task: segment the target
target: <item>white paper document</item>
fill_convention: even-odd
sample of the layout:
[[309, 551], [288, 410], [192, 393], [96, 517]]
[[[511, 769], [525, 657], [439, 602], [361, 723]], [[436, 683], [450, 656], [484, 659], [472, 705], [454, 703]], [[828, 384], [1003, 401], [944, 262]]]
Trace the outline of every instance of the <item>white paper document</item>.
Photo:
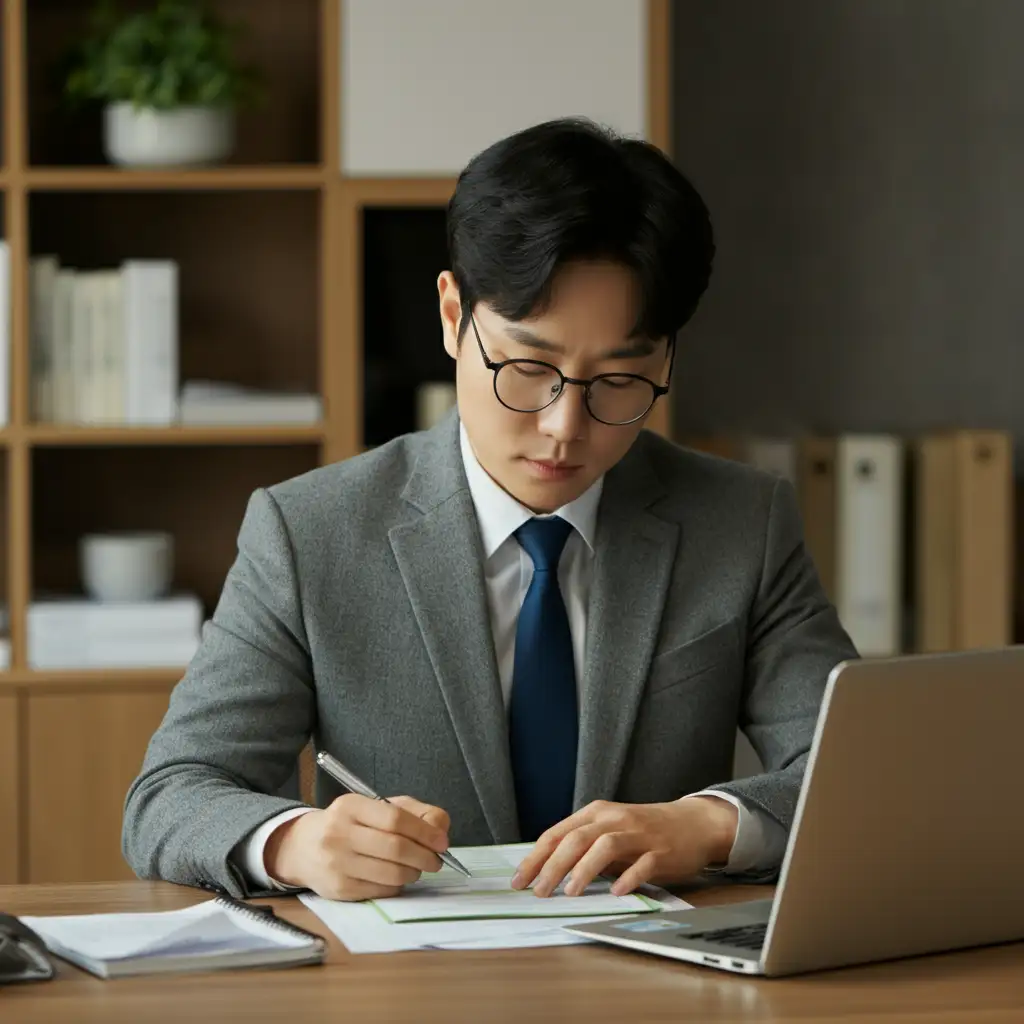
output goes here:
[[451, 851], [474, 875], [468, 879], [447, 867], [408, 886], [400, 897], [354, 903], [328, 900], [308, 893], [299, 897], [351, 952], [382, 952], [418, 949], [483, 949], [574, 944], [588, 941], [564, 931], [564, 925], [605, 919], [614, 915], [687, 908], [687, 903], [656, 887], [644, 885], [638, 893], [623, 897], [611, 896], [608, 882], [599, 881], [578, 897], [555, 895], [541, 899], [529, 891], [510, 890], [510, 879], [516, 867], [531, 849], [531, 843], [505, 846], [455, 848]]

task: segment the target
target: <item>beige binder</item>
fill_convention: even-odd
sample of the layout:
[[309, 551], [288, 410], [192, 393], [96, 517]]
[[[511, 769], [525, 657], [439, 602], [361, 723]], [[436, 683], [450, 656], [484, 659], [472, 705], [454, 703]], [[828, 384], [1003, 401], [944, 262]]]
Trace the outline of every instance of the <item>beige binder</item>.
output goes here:
[[738, 439], [727, 435], [695, 435], [681, 437], [678, 442], [682, 446], [700, 452], [739, 462], [742, 458], [742, 446]]
[[1007, 432], [963, 430], [923, 437], [917, 444], [915, 572], [917, 647], [926, 652], [1005, 646], [1013, 641], [1014, 496], [1012, 442]]
[[816, 566], [823, 587], [831, 602], [836, 600], [836, 469], [837, 443], [835, 438], [823, 437], [806, 437], [799, 440], [797, 450], [797, 486], [806, 546]]

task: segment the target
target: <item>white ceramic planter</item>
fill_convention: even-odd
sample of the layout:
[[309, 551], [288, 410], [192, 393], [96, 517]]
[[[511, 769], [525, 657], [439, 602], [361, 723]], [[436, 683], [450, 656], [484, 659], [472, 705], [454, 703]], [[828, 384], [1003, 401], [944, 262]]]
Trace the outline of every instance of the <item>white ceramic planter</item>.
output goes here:
[[108, 104], [104, 112], [104, 141], [107, 158], [114, 164], [135, 167], [171, 167], [205, 165], [221, 161], [230, 154], [235, 142], [235, 112], [230, 108], [192, 106], [160, 111], [149, 108], [135, 109], [131, 102]]

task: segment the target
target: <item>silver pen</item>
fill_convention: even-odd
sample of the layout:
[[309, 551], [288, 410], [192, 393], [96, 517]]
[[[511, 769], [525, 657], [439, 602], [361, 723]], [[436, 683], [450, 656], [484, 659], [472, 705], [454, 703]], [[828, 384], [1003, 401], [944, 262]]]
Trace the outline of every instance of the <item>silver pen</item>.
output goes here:
[[[326, 752], [317, 752], [316, 761], [318, 765], [339, 783], [354, 793], [390, 804], [391, 802], [378, 794], [368, 785], [356, 776], [335, 758]], [[439, 854], [440, 859], [450, 867], [468, 877], [472, 877], [471, 872], [463, 865], [448, 850]]]

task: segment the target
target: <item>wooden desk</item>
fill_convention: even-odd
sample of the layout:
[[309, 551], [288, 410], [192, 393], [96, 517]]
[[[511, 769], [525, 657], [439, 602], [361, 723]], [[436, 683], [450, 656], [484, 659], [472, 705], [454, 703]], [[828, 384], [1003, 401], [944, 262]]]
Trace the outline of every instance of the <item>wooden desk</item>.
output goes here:
[[[59, 961], [59, 977], [52, 982], [0, 989], [0, 1016], [5, 1024], [28, 1022], [125, 1022], [206, 1024], [218, 1021], [353, 1022], [397, 1021], [490, 1024], [553, 1021], [559, 1022], [734, 1021], [872, 1022], [997, 1024], [1024, 1021], [1024, 943], [773, 980], [751, 979], [637, 953], [595, 946], [506, 951], [349, 955], [333, 937], [326, 965], [275, 971], [236, 971], [103, 981]], [[208, 893], [161, 883], [129, 882], [91, 885], [43, 886], [0, 886], [0, 910], [35, 914], [174, 909], [208, 898]], [[751, 887], [719, 887], [681, 894], [696, 905], [766, 896], [770, 890]], [[274, 899], [279, 914], [330, 935], [296, 899]]]

